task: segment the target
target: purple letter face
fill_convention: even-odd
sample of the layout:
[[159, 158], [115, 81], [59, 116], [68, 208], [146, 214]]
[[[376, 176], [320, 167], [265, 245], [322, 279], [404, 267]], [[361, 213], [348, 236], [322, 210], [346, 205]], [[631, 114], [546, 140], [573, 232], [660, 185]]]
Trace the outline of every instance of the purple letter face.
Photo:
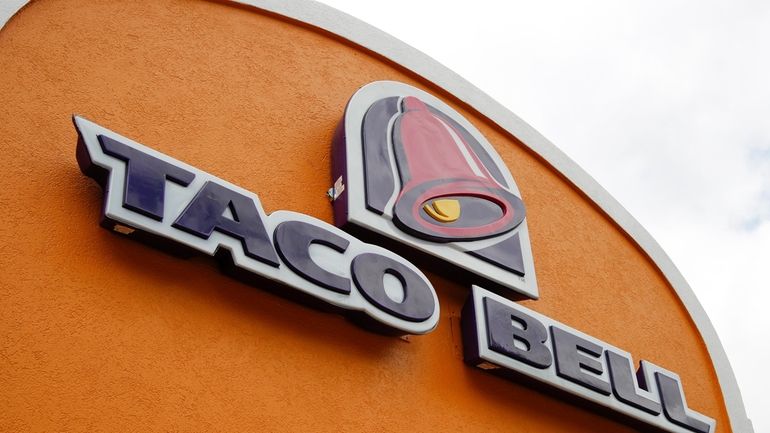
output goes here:
[[450, 264], [470, 281], [482, 281], [492, 286], [512, 290], [521, 295], [537, 299], [538, 293], [527, 225], [525, 207], [513, 178], [499, 156], [479, 131], [463, 117], [441, 100], [416, 88], [398, 82], [375, 82], [361, 88], [350, 99], [334, 141], [333, 175], [335, 183], [334, 204], [336, 226], [357, 232], [365, 231], [405, 246], [442, 265]]

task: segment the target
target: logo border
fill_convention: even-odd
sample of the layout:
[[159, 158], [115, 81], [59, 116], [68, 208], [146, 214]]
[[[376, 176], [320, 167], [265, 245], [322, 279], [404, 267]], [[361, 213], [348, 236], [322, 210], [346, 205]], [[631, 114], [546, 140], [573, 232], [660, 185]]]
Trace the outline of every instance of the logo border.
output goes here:
[[[510, 290], [531, 299], [539, 299], [539, 293], [527, 222], [527, 218], [516, 228], [506, 234], [492, 238], [466, 242], [436, 243], [420, 239], [398, 229], [392, 219], [392, 206], [398, 191], [393, 192], [383, 216], [366, 209], [365, 200], [365, 178], [361, 129], [364, 116], [371, 105], [379, 99], [395, 96], [415, 96], [439, 110], [456, 121], [478, 141], [501, 171], [510, 191], [521, 199], [521, 194], [507, 166], [486, 138], [463, 116], [440, 99], [422, 90], [403, 83], [392, 81], [375, 81], [364, 86], [354, 93], [347, 104], [343, 120], [334, 138], [333, 163], [333, 177], [335, 181], [341, 178], [345, 190], [334, 200], [335, 224], [339, 227], [345, 227], [350, 224], [363, 229], [372, 231], [391, 240], [411, 247], [438, 260], [447, 262], [487, 283]], [[523, 277], [467, 253], [499, 243], [515, 234], [519, 234], [525, 273]], [[390, 155], [394, 179], [400, 184], [394, 155], [391, 148]]]

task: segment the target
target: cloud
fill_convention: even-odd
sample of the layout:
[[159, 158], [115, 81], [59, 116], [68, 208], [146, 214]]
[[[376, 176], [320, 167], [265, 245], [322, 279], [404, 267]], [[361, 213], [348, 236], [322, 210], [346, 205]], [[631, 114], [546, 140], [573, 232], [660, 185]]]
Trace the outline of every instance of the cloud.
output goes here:
[[728, 353], [756, 431], [770, 431], [769, 377], [758, 374], [770, 360], [765, 333], [770, 327], [768, 284], [770, 260], [770, 56], [770, 3], [761, 1], [579, 2], [473, 2], [422, 2], [392, 1], [381, 3], [330, 0], [326, 2], [390, 33], [444, 63], [515, 112], [561, 148], [609, 190], [659, 241], [690, 283], [712, 319]]

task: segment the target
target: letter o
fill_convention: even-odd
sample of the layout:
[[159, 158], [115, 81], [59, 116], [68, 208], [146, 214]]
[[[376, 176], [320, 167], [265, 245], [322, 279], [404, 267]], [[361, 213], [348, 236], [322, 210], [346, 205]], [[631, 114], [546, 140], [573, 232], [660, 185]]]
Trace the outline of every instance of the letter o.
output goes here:
[[[401, 319], [412, 322], [423, 322], [432, 316], [436, 307], [432, 288], [426, 280], [404, 264], [383, 255], [372, 253], [363, 253], [354, 258], [351, 264], [351, 273], [355, 285], [366, 299], [376, 307]], [[404, 298], [402, 302], [397, 302], [391, 299], [386, 293], [384, 283], [384, 274], [389, 274], [395, 277], [401, 282], [404, 292]]]

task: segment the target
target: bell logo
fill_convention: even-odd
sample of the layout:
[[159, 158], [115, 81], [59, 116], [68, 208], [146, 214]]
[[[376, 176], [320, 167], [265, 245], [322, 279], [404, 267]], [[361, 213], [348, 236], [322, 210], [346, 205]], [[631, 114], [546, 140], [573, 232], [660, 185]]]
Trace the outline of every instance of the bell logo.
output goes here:
[[443, 264], [449, 263], [471, 282], [506, 288], [531, 298], [538, 298], [538, 293], [526, 221], [525, 208], [513, 178], [499, 156], [479, 131], [457, 112], [439, 99], [421, 90], [402, 83], [383, 81], [369, 84], [358, 90], [349, 101], [334, 139], [333, 171], [335, 186], [331, 191], [337, 225], [360, 236], [373, 235], [392, 247], [403, 245]]

